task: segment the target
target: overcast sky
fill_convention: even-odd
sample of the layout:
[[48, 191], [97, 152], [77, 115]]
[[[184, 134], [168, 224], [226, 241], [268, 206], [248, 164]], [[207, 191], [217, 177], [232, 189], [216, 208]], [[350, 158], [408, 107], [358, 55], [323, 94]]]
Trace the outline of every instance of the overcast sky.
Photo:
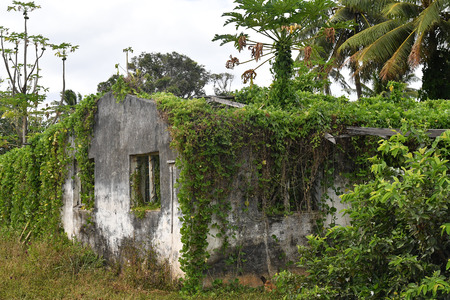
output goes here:
[[[174, 51], [186, 55], [213, 73], [229, 72], [236, 75], [232, 85], [233, 90], [243, 86], [240, 76], [249, 66], [240, 66], [232, 70], [225, 69], [225, 63], [231, 53], [243, 60], [248, 58], [248, 53], [238, 53], [231, 44], [220, 46], [220, 42], [212, 42], [215, 33], [234, 33], [234, 26], [230, 25], [224, 28], [223, 24], [226, 19], [221, 16], [223, 12], [232, 11], [234, 7], [233, 0], [78, 0], [38, 0], [34, 2], [42, 8], [29, 13], [29, 34], [40, 34], [48, 38], [51, 43], [59, 44], [63, 42], [79, 45], [79, 49], [74, 53], [70, 53], [66, 62], [66, 87], [84, 95], [95, 93], [97, 84], [106, 80], [115, 73], [115, 63], [125, 67], [125, 57], [124, 48], [132, 47], [136, 56], [143, 52], [157, 52], [166, 53]], [[60, 59], [54, 56], [53, 51], [49, 50], [45, 53], [41, 64], [42, 76], [41, 84], [50, 89], [49, 98], [57, 98], [62, 86], [62, 64]], [[0, 25], [17, 32], [23, 32], [23, 17], [21, 12], [7, 11], [7, 7], [13, 3], [8, 0], [0, 0]], [[256, 83], [260, 85], [269, 85], [272, 77], [267, 67], [258, 72]], [[5, 79], [4, 64], [0, 64], [0, 78]], [[207, 88], [207, 93], [212, 95], [212, 88]]]
[[[75, 53], [70, 53], [66, 62], [66, 88], [85, 95], [96, 93], [98, 83], [105, 81], [116, 72], [115, 65], [119, 63], [124, 69], [126, 58], [122, 49], [132, 47], [134, 51], [133, 56], [137, 56], [143, 52], [151, 53], [156, 52], [166, 53], [174, 51], [186, 55], [213, 73], [229, 72], [235, 76], [232, 86], [232, 90], [238, 89], [244, 86], [240, 76], [245, 70], [256, 67], [256, 63], [238, 66], [233, 70], [226, 69], [225, 64], [231, 54], [243, 61], [249, 59], [249, 51], [238, 52], [231, 43], [220, 47], [220, 42], [211, 42], [216, 33], [235, 33], [235, 27], [231, 24], [223, 28], [226, 18], [220, 16], [225, 12], [232, 11], [235, 6], [232, 0], [78, 0], [36, 0], [34, 3], [42, 7], [30, 13], [28, 25], [29, 34], [39, 34], [49, 38], [49, 42], [55, 44], [66, 42], [80, 47]], [[40, 84], [49, 89], [47, 101], [59, 100], [59, 93], [62, 89], [62, 59], [55, 57], [51, 50], [47, 50], [40, 64], [42, 77]], [[23, 17], [21, 12], [7, 11], [7, 7], [12, 5], [12, 0], [0, 0], [0, 25], [16, 32], [23, 32]], [[272, 80], [268, 63], [258, 69], [255, 83], [261, 86], [268, 86]], [[344, 94], [337, 85], [332, 85], [333, 95]], [[0, 78], [5, 79], [6, 75], [3, 63], [0, 63]], [[213, 94], [212, 86], [207, 86], [206, 93]]]

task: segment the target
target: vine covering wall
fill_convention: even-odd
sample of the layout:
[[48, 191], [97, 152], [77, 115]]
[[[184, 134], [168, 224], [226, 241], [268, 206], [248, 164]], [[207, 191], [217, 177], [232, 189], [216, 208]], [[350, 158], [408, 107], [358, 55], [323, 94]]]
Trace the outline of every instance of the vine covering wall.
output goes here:
[[[384, 127], [389, 128], [411, 127], [430, 128], [449, 128], [450, 103], [444, 100], [419, 103], [408, 99], [386, 98], [372, 98], [350, 103], [347, 99], [307, 93], [297, 93], [297, 103], [288, 109], [275, 108], [268, 104], [268, 91], [256, 87], [242, 91], [236, 98], [249, 104], [241, 109], [211, 106], [202, 99], [194, 100], [182, 100], [167, 94], [154, 95], [162, 113], [169, 123], [174, 146], [179, 154], [177, 165], [181, 168], [179, 200], [183, 216], [182, 239], [183, 244], [181, 265], [185, 275], [184, 288], [191, 293], [199, 290], [207, 267], [206, 262], [209, 258], [207, 237], [211, 228], [218, 229], [226, 247], [229, 233], [233, 226], [227, 221], [232, 207], [225, 199], [230, 191], [230, 184], [237, 169], [245, 163], [242, 159], [242, 153], [246, 152], [252, 168], [250, 178], [246, 178], [248, 201], [258, 201], [258, 207], [266, 214], [288, 214], [294, 211], [310, 211], [318, 208], [320, 199], [311, 199], [311, 189], [318, 178], [320, 169], [324, 169], [331, 156], [330, 144], [322, 138], [326, 132], [337, 136], [348, 126]], [[352, 175], [367, 179], [368, 158], [375, 153], [378, 138], [353, 138], [352, 143], [356, 157], [350, 158], [360, 164], [360, 170]]]
[[[418, 103], [412, 100], [395, 98], [370, 98], [351, 103], [345, 97], [338, 98], [329, 96], [298, 92], [291, 107], [282, 109], [271, 106], [268, 91], [255, 86], [237, 93], [236, 99], [249, 105], [240, 109], [210, 105], [203, 99], [183, 100], [169, 94], [156, 94], [151, 97], [156, 100], [161, 114], [168, 121], [173, 141], [172, 145], [178, 152], [177, 164], [181, 171], [179, 181], [179, 201], [182, 213], [183, 226], [181, 230], [183, 247], [180, 262], [185, 275], [184, 286], [186, 291], [193, 292], [199, 290], [206, 270], [209, 255], [207, 238], [211, 228], [217, 228], [225, 249], [229, 244], [229, 232], [234, 230], [228, 219], [232, 205], [226, 201], [236, 170], [244, 164], [248, 164], [249, 175], [244, 178], [248, 205], [255, 200], [259, 209], [267, 215], [281, 215], [299, 211], [311, 211], [321, 208], [320, 199], [313, 199], [311, 189], [318, 179], [320, 169], [324, 169], [332, 154], [329, 142], [323, 139], [325, 132], [337, 135], [344, 131], [346, 126], [444, 128], [450, 128], [450, 101], [438, 100]], [[82, 202], [87, 210], [94, 206], [92, 174], [93, 166], [88, 157], [89, 142], [91, 137], [98, 96], [90, 96], [82, 101], [72, 116], [33, 138], [30, 146], [13, 150], [0, 157], [0, 223], [21, 230], [26, 227], [36, 235], [60, 230], [61, 186], [66, 178], [67, 166], [76, 158], [82, 185]], [[367, 159], [376, 149], [376, 139], [353, 138], [351, 142], [357, 155], [353, 158], [360, 166], [362, 175], [366, 176]], [[75, 137], [72, 144], [69, 135]]]
[[[84, 99], [78, 106], [74, 114], [30, 139], [30, 145], [10, 151], [0, 157], [0, 224], [35, 235], [52, 234], [60, 230], [60, 211], [62, 203], [62, 185], [66, 179], [68, 167], [76, 158], [79, 170], [78, 175], [83, 186], [81, 196], [84, 207], [88, 209], [93, 207], [93, 186], [92, 175], [93, 167], [88, 157], [88, 151], [97, 101], [101, 95], [92, 95]], [[69, 136], [73, 136], [73, 143], [69, 142]]]

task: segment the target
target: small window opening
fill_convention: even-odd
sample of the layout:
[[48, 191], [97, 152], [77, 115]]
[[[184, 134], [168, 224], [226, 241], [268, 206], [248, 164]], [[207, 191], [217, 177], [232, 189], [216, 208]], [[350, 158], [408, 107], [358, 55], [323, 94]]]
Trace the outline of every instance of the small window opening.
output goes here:
[[160, 162], [158, 153], [154, 153], [150, 154], [131, 156], [131, 172], [130, 179], [131, 201], [132, 208], [137, 208], [139, 207], [147, 209], [152, 209], [159, 208], [161, 203], [160, 186]]
[[94, 195], [95, 173], [95, 162], [93, 158], [90, 158], [83, 168], [81, 168], [77, 160], [74, 160], [74, 164], [73, 166], [74, 170], [73, 183], [73, 207], [92, 208], [94, 204]]
[[80, 178], [78, 174], [79, 170], [78, 164], [76, 160], [74, 160], [73, 165], [74, 175], [72, 179], [73, 179], [73, 206], [76, 207], [81, 207], [81, 182]]
[[85, 167], [84, 176], [81, 181], [81, 201], [86, 207], [91, 208], [94, 206], [95, 192], [95, 162], [94, 158], [90, 158], [87, 163]]

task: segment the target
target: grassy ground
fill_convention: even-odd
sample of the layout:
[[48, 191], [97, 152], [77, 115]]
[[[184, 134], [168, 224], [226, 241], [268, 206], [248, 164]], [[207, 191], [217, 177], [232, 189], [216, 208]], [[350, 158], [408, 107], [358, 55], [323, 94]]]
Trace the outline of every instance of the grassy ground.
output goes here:
[[[142, 261], [124, 268], [114, 267], [106, 267], [103, 261], [87, 249], [61, 238], [57, 239], [28, 241], [24, 243], [19, 240], [17, 235], [0, 231], [0, 299], [182, 299], [177, 286], [168, 279], [164, 266], [155, 266], [152, 270], [146, 269], [142, 270]], [[238, 297], [242, 299], [268, 299], [272, 296], [259, 290], [226, 287], [220, 289], [212, 290], [194, 298], [197, 299], [228, 299]]]

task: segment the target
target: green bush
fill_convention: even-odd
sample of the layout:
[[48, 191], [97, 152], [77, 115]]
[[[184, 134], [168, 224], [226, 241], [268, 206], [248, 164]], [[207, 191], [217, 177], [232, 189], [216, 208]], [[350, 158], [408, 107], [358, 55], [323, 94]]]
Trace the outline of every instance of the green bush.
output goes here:
[[[14, 149], [0, 156], [0, 222], [1, 226], [12, 228], [19, 231], [26, 229], [26, 234], [41, 235], [45, 233], [54, 234], [61, 229], [60, 224], [60, 211], [62, 204], [62, 186], [65, 182], [69, 164], [76, 158], [79, 169], [78, 175], [82, 184], [81, 196], [84, 207], [93, 208], [93, 164], [88, 157], [88, 153], [97, 101], [101, 95], [91, 95], [78, 104], [75, 112], [64, 120], [52, 126], [42, 133], [36, 135], [30, 139], [30, 146]], [[73, 146], [69, 141], [69, 136], [73, 136]]]
[[[371, 159], [374, 179], [364, 184], [356, 185], [353, 191], [342, 196], [343, 201], [351, 205], [345, 212], [351, 217], [351, 226], [345, 227], [338, 226], [328, 229], [324, 233], [308, 237], [309, 247], [299, 247], [301, 258], [299, 265], [307, 269], [308, 275], [303, 278], [300, 285], [290, 288], [302, 293], [327, 291], [335, 299], [399, 298], [414, 299], [448, 299], [450, 292], [450, 258], [449, 220], [450, 178], [448, 173], [450, 166], [450, 131], [446, 131], [432, 143], [419, 143], [417, 138], [408, 139], [401, 135], [395, 135], [389, 140], [381, 140], [378, 150], [380, 154]], [[418, 145], [413, 151], [405, 145]], [[286, 279], [286, 275], [281, 277], [280, 282]]]

